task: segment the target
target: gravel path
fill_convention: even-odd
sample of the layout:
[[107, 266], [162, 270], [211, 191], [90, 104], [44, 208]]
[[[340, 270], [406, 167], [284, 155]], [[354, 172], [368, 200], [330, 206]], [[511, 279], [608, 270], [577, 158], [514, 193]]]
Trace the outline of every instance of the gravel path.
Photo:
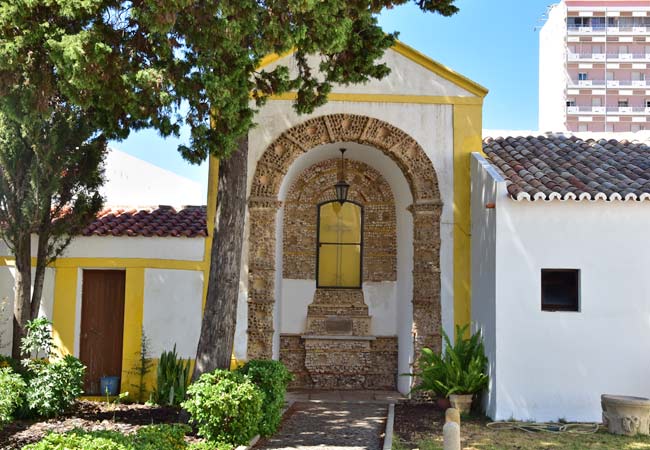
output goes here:
[[387, 405], [383, 404], [323, 403], [295, 403], [284, 421], [280, 430], [275, 436], [257, 444], [255, 450], [276, 449], [309, 450], [378, 450], [382, 448], [387, 412]]

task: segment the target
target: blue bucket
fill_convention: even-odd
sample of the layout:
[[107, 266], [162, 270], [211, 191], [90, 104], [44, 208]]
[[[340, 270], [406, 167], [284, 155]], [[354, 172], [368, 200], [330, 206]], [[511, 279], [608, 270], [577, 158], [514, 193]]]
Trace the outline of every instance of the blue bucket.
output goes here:
[[107, 391], [109, 396], [117, 396], [119, 393], [119, 383], [120, 377], [116, 376], [105, 376], [100, 378], [100, 389], [101, 395], [106, 395]]

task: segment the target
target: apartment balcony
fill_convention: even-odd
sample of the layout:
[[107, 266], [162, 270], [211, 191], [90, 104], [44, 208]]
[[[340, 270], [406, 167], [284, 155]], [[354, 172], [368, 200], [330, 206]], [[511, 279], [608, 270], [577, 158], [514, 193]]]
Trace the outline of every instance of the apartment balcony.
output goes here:
[[575, 80], [571, 79], [568, 83], [570, 88], [582, 88], [603, 87], [607, 86], [605, 80]]
[[602, 115], [606, 114], [629, 115], [650, 115], [650, 107], [645, 107], [629, 106], [625, 107], [621, 106], [611, 106], [607, 107], [601, 106], [566, 106], [566, 113], [570, 115]]
[[639, 88], [644, 88], [650, 86], [650, 81], [642, 80], [607, 80], [607, 87], [610, 88], [626, 87]]
[[614, 53], [610, 54], [607, 54], [607, 58], [608, 62], [629, 62], [640, 61], [647, 62], [650, 58], [650, 54], [642, 53]]
[[605, 61], [607, 56], [603, 53], [568, 53], [568, 61]]
[[650, 107], [646, 107], [626, 106], [628, 107], [620, 106], [606, 107], [608, 113], [613, 113], [623, 115], [640, 115], [638, 114], [646, 115], [650, 115]]
[[606, 107], [602, 106], [567, 106], [566, 109], [567, 114], [582, 114], [597, 115], [601, 115], [606, 113]]
[[607, 34], [614, 34], [612, 35], [619, 34], [644, 34], [650, 32], [650, 26], [640, 25], [638, 26], [607, 26]]
[[602, 25], [590, 26], [573, 26], [569, 25], [567, 28], [569, 34], [576, 35], [602, 35], [606, 34], [619, 35], [642, 35], [650, 32], [650, 26], [606, 26]]

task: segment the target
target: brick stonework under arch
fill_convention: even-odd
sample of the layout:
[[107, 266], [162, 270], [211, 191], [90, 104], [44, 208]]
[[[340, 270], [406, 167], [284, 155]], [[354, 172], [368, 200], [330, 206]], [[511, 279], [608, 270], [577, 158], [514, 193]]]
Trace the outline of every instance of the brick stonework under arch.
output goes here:
[[438, 351], [441, 347], [440, 266], [440, 218], [442, 206], [437, 178], [433, 165], [419, 144], [405, 132], [381, 120], [365, 116], [348, 114], [334, 114], [313, 118], [283, 132], [265, 151], [257, 164], [249, 200], [250, 237], [249, 241], [248, 336], [248, 358], [271, 358], [273, 343], [273, 318], [275, 283], [276, 216], [281, 203], [278, 198], [280, 186], [292, 163], [301, 155], [323, 144], [353, 142], [375, 147], [391, 158], [401, 170], [409, 185], [414, 202], [408, 209], [413, 215], [413, 323], [414, 347], [416, 359], [424, 345]]
[[[340, 159], [330, 159], [315, 164], [303, 171], [288, 191], [284, 204], [283, 249], [283, 278], [292, 279], [316, 280], [316, 256], [317, 204], [335, 199], [333, 186], [339, 180], [340, 166]], [[346, 178], [350, 185], [348, 199], [363, 205], [365, 216], [363, 234], [363, 281], [395, 281], [397, 260], [396, 213], [391, 187], [380, 173], [363, 162], [352, 160], [346, 160]]]

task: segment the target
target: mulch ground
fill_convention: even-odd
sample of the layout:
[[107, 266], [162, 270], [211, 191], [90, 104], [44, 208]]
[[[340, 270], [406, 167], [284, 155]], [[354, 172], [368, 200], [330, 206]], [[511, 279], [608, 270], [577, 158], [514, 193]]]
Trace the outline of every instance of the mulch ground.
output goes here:
[[[435, 436], [442, 436], [442, 429], [444, 425], [444, 420], [445, 410], [434, 403], [403, 402], [396, 404], [395, 410], [394, 435], [398, 437], [401, 443], [408, 448], [416, 448], [422, 440]], [[475, 417], [463, 417], [462, 422], [466, 424], [480, 425], [484, 426], [487, 422], [485, 418], [479, 416]]]
[[[47, 420], [21, 420], [13, 422], [0, 430], [0, 449], [17, 450], [28, 444], [36, 442], [43, 438], [48, 432], [56, 432], [63, 433], [78, 428], [88, 431], [110, 430], [121, 432], [125, 434], [132, 433], [142, 426], [154, 424], [169, 424], [185, 422], [180, 409], [171, 407], [151, 406], [136, 404], [128, 405], [124, 404], [112, 405], [100, 402], [78, 401], [68, 412], [56, 418]], [[196, 439], [191, 435], [188, 440]]]

